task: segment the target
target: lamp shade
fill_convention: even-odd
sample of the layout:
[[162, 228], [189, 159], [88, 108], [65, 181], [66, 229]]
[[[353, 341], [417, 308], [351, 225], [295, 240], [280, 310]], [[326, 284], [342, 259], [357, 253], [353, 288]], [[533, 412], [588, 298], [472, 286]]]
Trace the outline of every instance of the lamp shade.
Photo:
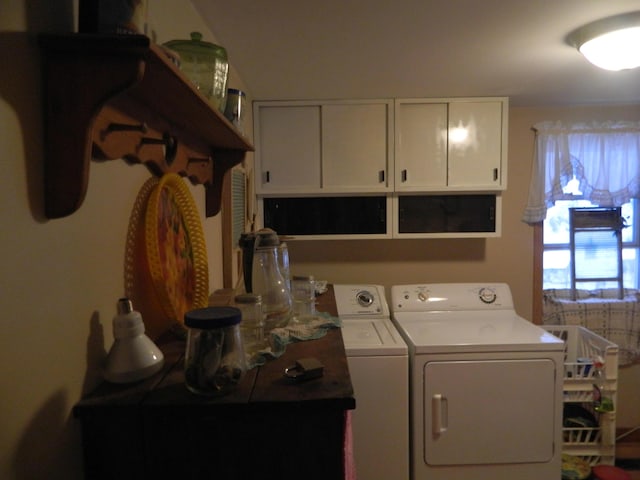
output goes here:
[[599, 20], [586, 25], [576, 30], [569, 35], [569, 43], [576, 47], [585, 57], [589, 62], [603, 69], [614, 71], [636, 68], [640, 66], [640, 11], [623, 14]]

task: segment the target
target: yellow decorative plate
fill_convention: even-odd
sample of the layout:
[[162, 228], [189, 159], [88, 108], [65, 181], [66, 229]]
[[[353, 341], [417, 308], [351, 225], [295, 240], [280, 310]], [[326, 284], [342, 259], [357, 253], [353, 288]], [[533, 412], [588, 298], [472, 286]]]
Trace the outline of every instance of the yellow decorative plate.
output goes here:
[[152, 282], [147, 261], [146, 246], [144, 231], [146, 210], [150, 194], [160, 181], [157, 177], [151, 177], [144, 184], [139, 192], [130, 215], [126, 243], [124, 273], [125, 295], [132, 301], [134, 309], [141, 313], [148, 336], [155, 339], [169, 327], [169, 323], [158, 301]]
[[[139, 192], [130, 216], [125, 253], [125, 295], [132, 300], [134, 308], [141, 312], [148, 336], [154, 339], [176, 326], [183, 330], [182, 321], [186, 310], [208, 306], [208, 270], [206, 248], [199, 215], [187, 186], [178, 175], [171, 174], [160, 179], [153, 177], [148, 179]], [[171, 231], [166, 230], [171, 224]]]
[[183, 324], [185, 312], [193, 309], [206, 307], [208, 303], [208, 268], [205, 242], [199, 213], [189, 190], [181, 177], [176, 174], [165, 174], [150, 194], [145, 216], [145, 239], [149, 271], [161, 307], [168, 319], [175, 324]]

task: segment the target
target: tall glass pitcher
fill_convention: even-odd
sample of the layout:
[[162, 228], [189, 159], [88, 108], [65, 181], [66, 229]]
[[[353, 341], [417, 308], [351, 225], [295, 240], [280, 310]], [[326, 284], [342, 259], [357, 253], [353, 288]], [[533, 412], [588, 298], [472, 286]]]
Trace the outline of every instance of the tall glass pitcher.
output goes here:
[[272, 229], [263, 229], [255, 233], [255, 241], [252, 253], [250, 291], [249, 293], [262, 296], [263, 308], [265, 316], [265, 333], [275, 328], [287, 325], [291, 317], [292, 311], [292, 302], [289, 287], [285, 278], [280, 270], [278, 256], [280, 243], [278, 235]]

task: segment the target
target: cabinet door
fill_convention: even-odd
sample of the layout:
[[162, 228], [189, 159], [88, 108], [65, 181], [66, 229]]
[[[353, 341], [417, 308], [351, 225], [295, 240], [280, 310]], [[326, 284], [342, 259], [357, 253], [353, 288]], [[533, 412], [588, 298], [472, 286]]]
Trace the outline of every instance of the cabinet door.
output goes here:
[[502, 152], [503, 140], [503, 133], [502, 102], [498, 101], [453, 102], [449, 104], [449, 118], [448, 122], [449, 136], [448, 159], [448, 187], [455, 188], [494, 189], [501, 186], [502, 170], [501, 159], [507, 152]]
[[322, 106], [322, 165], [323, 189], [330, 191], [384, 191], [389, 189], [388, 167], [390, 142], [389, 137], [390, 127], [389, 117], [390, 101], [377, 103], [349, 104], [331, 104]]
[[446, 187], [447, 183], [447, 103], [407, 103], [397, 100], [395, 116], [395, 191], [419, 191], [425, 188], [438, 187]]
[[260, 178], [256, 178], [256, 193], [286, 192], [291, 193], [300, 193], [319, 190], [321, 186], [320, 167], [321, 163], [320, 136], [320, 105], [282, 106], [258, 105], [254, 108], [256, 145], [256, 172], [260, 173]]

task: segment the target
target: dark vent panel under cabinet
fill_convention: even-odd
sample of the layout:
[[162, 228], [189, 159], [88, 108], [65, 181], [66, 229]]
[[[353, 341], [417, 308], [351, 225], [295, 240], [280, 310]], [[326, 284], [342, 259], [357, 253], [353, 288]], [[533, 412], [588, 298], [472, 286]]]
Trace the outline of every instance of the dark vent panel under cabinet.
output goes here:
[[291, 198], [263, 198], [264, 226], [273, 229], [280, 235], [347, 235], [384, 234], [387, 230], [387, 205], [385, 196], [361, 196], [357, 197], [313, 197]]
[[457, 233], [496, 232], [496, 195], [472, 195], [421, 195], [399, 196], [398, 201], [398, 230], [400, 234], [419, 233]]

